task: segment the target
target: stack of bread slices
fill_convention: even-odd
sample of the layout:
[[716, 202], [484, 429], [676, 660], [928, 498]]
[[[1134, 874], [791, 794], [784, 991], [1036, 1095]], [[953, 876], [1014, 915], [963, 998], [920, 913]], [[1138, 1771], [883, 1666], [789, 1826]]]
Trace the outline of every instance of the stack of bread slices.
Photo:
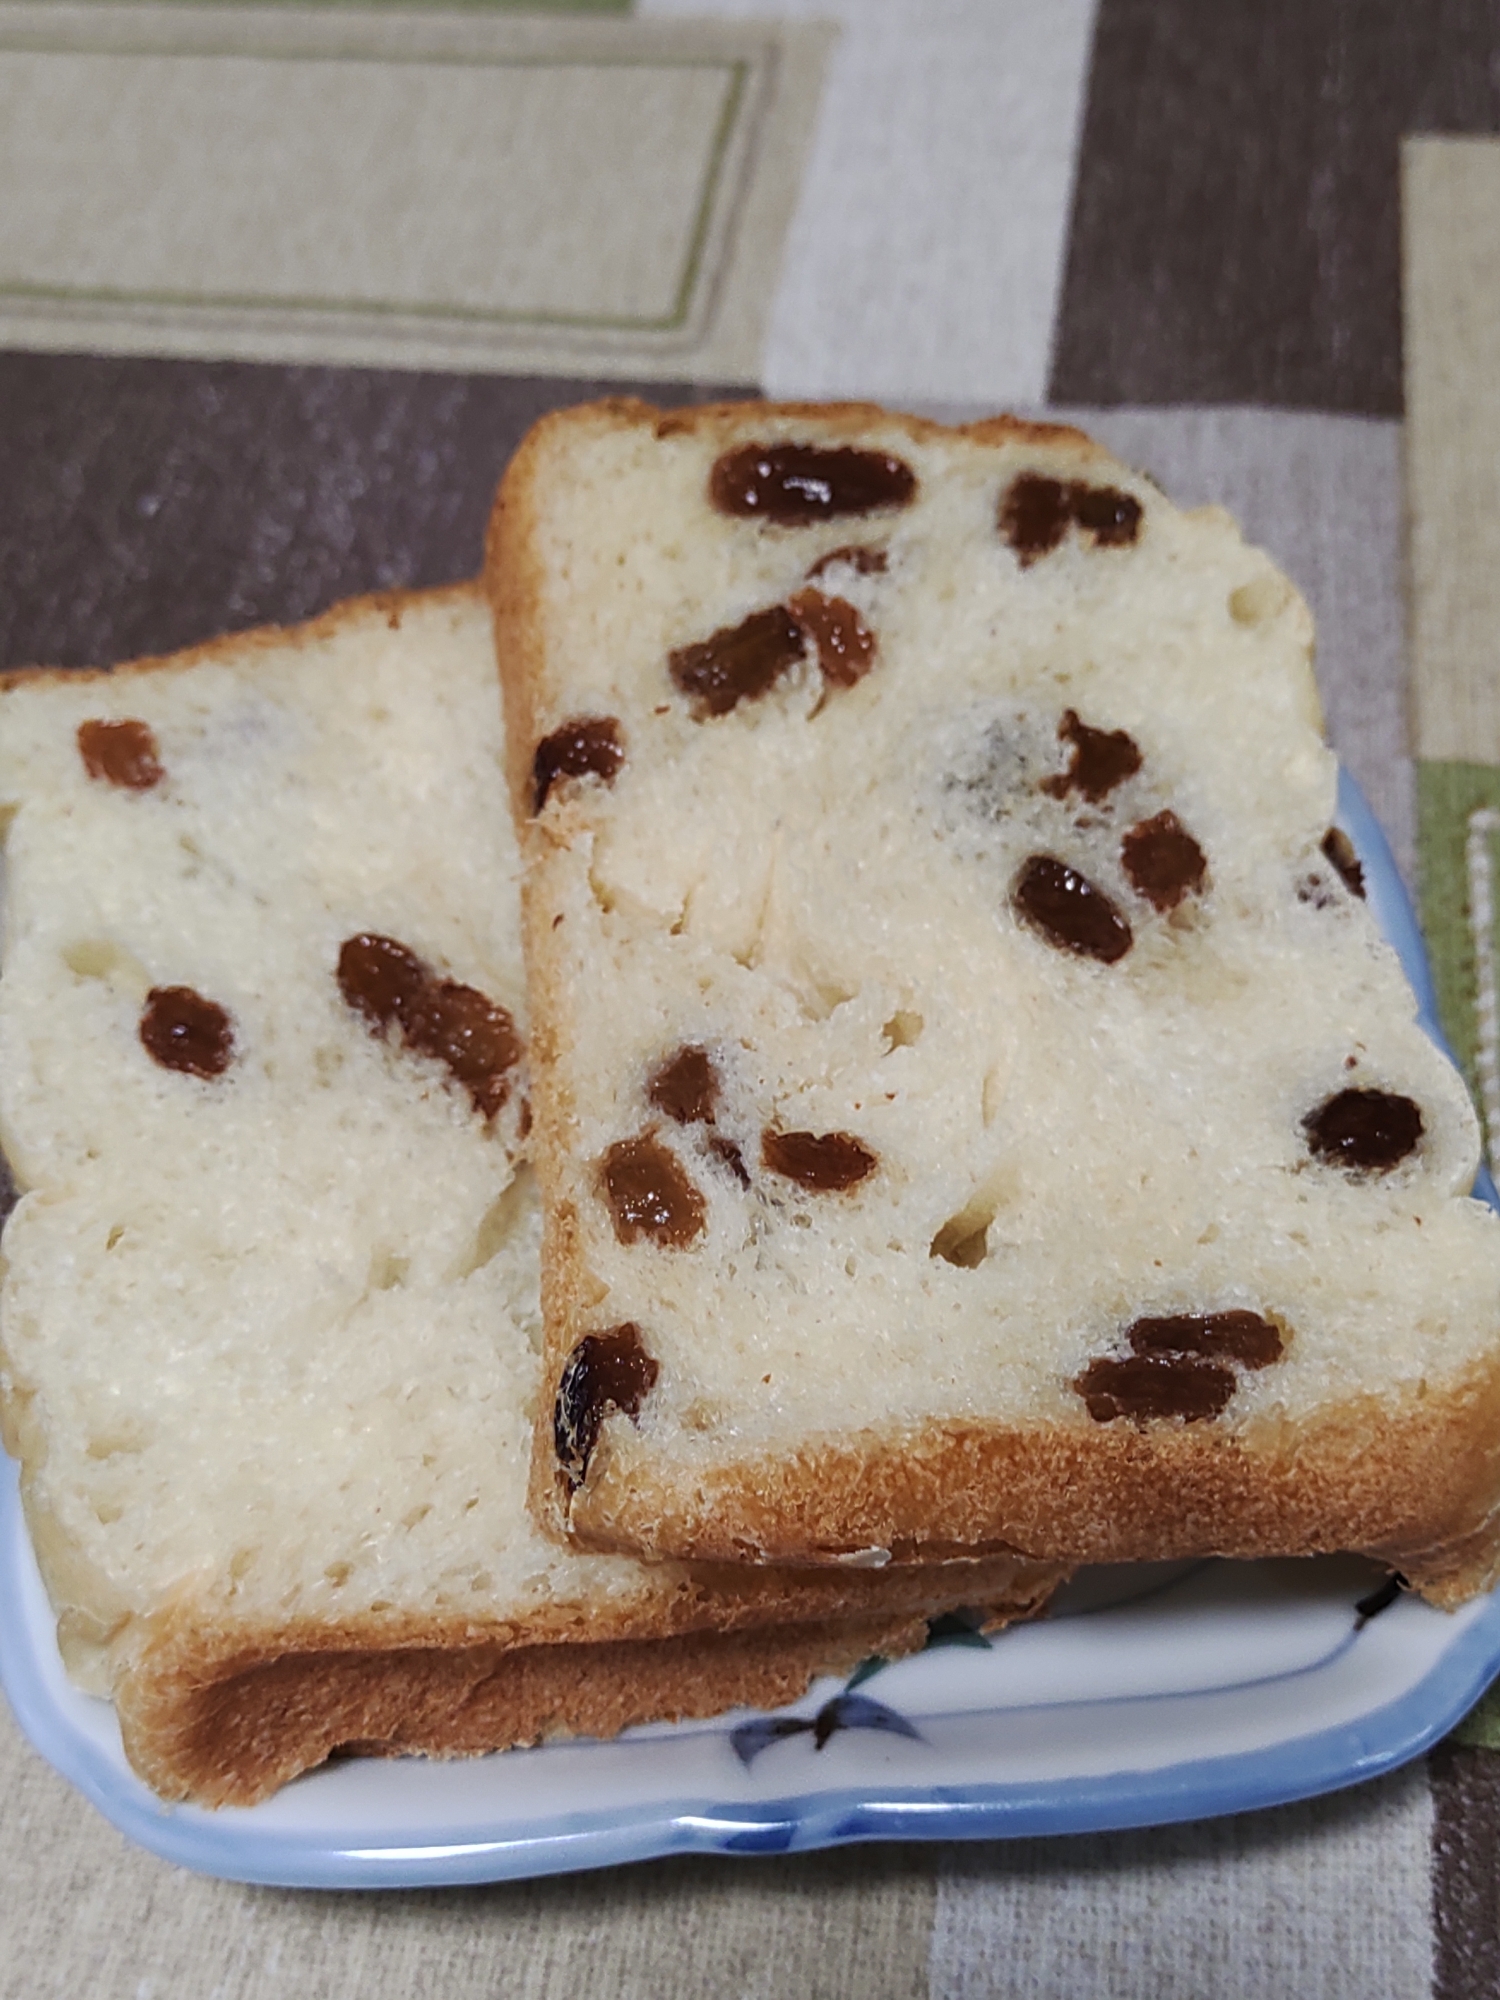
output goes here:
[[1056, 1568], [1005, 1555], [898, 1573], [655, 1563], [570, 1549], [533, 1522], [525, 1507], [531, 1434], [541, 1386], [537, 1196], [528, 1153], [527, 1008], [519, 941], [516, 844], [505, 800], [500, 692], [484, 596], [470, 588], [354, 602], [299, 630], [259, 632], [109, 673], [20, 673], [0, 691], [0, 812], [5, 819], [6, 931], [0, 982], [0, 1134], [21, 1197], [4, 1230], [3, 1421], [68, 1669], [83, 1687], [114, 1698], [131, 1762], [162, 1795], [247, 1805], [341, 1748], [459, 1754], [798, 1697], [814, 1676], [921, 1645], [929, 1616], [963, 1607], [996, 1624], [1045, 1602]]
[[133, 1764], [165, 1796], [249, 1803], [340, 1749], [456, 1755], [797, 1696], [816, 1674], [921, 1645], [931, 1615], [963, 1607], [989, 1628], [1035, 1611], [1079, 1561], [1363, 1550], [1445, 1605], [1488, 1586], [1500, 1555], [1500, 1233], [1470, 1197], [1478, 1132], [1458, 1077], [1427, 1040], [1338, 833], [1301, 600], [1219, 512], [1186, 514], [1078, 434], [1003, 420], [955, 432], [870, 409], [738, 405], [669, 414], [620, 400], [545, 419], [502, 482], [482, 586], [358, 601], [300, 630], [257, 633], [103, 674], [19, 673], [0, 686], [6, 909], [0, 976], [0, 1136], [21, 1196], [4, 1234], [0, 1403], [65, 1660], [80, 1683], [115, 1700]]

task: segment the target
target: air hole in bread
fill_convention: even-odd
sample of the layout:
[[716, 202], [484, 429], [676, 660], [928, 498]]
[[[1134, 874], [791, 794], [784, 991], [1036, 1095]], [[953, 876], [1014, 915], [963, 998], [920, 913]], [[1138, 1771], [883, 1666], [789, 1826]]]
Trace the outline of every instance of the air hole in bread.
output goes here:
[[419, 1526], [433, 1511], [430, 1503], [420, 1503], [407, 1511], [401, 1518], [401, 1526], [409, 1532]]
[[914, 1010], [897, 1009], [882, 1026], [881, 1032], [886, 1042], [886, 1053], [892, 1053], [898, 1048], [915, 1046], [921, 1037], [925, 1026], [924, 1017]]
[[971, 1204], [946, 1222], [933, 1238], [929, 1255], [962, 1269], [977, 1269], [988, 1255], [988, 1232], [995, 1215], [994, 1205], [987, 1203]]
[[1261, 625], [1275, 617], [1290, 600], [1292, 592], [1289, 583], [1279, 575], [1267, 572], [1239, 586], [1231, 592], [1228, 601], [1229, 613], [1234, 622], [1249, 627]]
[[411, 1263], [408, 1258], [387, 1250], [374, 1252], [371, 1263], [369, 1289], [373, 1291], [391, 1290], [405, 1283]]
[[140, 962], [112, 941], [104, 939], [80, 939], [64, 947], [61, 954], [66, 967], [78, 977], [110, 983], [142, 999], [151, 984], [150, 976]]
[[125, 1237], [126, 1231], [124, 1225], [116, 1224], [111, 1226], [106, 1239], [105, 1246], [106, 1252], [113, 1251]]
[[117, 1426], [96, 1433], [88, 1442], [87, 1455], [91, 1460], [102, 1461], [117, 1457], [138, 1455], [146, 1449], [150, 1440], [144, 1425], [131, 1423]]
[[104, 1526], [108, 1526], [120, 1519], [124, 1511], [122, 1503], [116, 1500], [105, 1500], [101, 1498], [92, 1502], [92, 1510], [98, 1522]]
[[335, 1589], [342, 1588], [348, 1581], [352, 1573], [352, 1565], [343, 1561], [337, 1561], [326, 1565], [323, 1573], [324, 1579]]
[[525, 1167], [518, 1169], [515, 1177], [487, 1209], [481, 1219], [467, 1252], [454, 1271], [453, 1277], [461, 1279], [484, 1267], [516, 1240], [526, 1227], [532, 1200], [529, 1172]]
[[828, 1019], [840, 1008], [857, 998], [858, 989], [839, 982], [824, 973], [816, 973], [804, 967], [805, 976], [798, 986], [797, 995], [802, 1014], [810, 1022], [820, 1022]]

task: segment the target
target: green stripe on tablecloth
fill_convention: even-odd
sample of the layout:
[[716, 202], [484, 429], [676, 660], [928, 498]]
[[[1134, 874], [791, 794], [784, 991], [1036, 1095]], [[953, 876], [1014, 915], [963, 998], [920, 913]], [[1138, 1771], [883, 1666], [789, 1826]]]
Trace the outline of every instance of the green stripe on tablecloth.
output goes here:
[[1489, 1127], [1497, 1122], [1496, 1019], [1492, 1008], [1500, 964], [1497, 958], [1496, 910], [1500, 905], [1500, 769], [1481, 763], [1422, 761], [1417, 767], [1418, 851], [1422, 917], [1443, 1028], [1485, 1119], [1487, 1140], [1493, 1148], [1500, 1136]]

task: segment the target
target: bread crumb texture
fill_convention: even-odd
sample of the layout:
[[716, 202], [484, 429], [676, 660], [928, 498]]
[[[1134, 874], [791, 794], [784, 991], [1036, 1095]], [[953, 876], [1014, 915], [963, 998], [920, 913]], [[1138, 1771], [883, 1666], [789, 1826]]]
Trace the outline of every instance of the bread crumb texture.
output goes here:
[[[0, 1132], [23, 1195], [5, 1228], [0, 1317], [5, 1442], [21, 1458], [27, 1514], [74, 1678], [116, 1698], [131, 1759], [164, 1794], [246, 1804], [344, 1743], [452, 1754], [799, 1693], [815, 1672], [921, 1642], [920, 1613], [971, 1601], [1002, 1618], [1044, 1600], [1053, 1572], [1003, 1559], [902, 1578], [706, 1574], [568, 1550], [533, 1527], [524, 1504], [539, 1364], [539, 1205], [523, 1155], [527, 1119], [516, 848], [500, 777], [502, 725], [488, 612], [476, 588], [354, 603], [299, 631], [262, 633], [107, 675], [21, 674], [0, 691], [0, 808], [5, 820], [5, 938], [0, 993]], [[676, 1653], [662, 1636], [720, 1628]]]
[[[1488, 1433], [1500, 1395], [1500, 1239], [1495, 1216], [1470, 1198], [1478, 1127], [1459, 1080], [1414, 1021], [1413, 998], [1331, 826], [1337, 782], [1312, 676], [1312, 620], [1296, 591], [1218, 508], [1186, 512], [1079, 434], [1001, 420], [956, 432], [872, 410], [741, 405], [673, 415], [617, 401], [546, 420], [513, 464], [496, 506], [489, 560], [525, 845], [532, 990], [551, 1027], [536, 1062], [537, 1156], [556, 1235], [546, 1328], [552, 1382], [583, 1335], [634, 1324], [658, 1372], [635, 1417], [607, 1411], [582, 1484], [558, 1479], [552, 1410], [539, 1412], [536, 1486], [584, 1538], [658, 1552], [799, 1556], [1004, 1540], [1058, 1557], [1358, 1546], [1404, 1555], [1438, 1596], [1488, 1576], [1500, 1470]], [[529, 758], [581, 718], [610, 718], [622, 757], [528, 793]], [[840, 453], [902, 463], [913, 490], [842, 507]], [[654, 1082], [684, 1050], [707, 1058], [714, 1092], [707, 1114], [678, 1116]], [[644, 1141], [668, 1163], [623, 1198], [613, 1166]], [[1230, 1351], [1250, 1318], [1269, 1361]], [[1119, 1390], [1113, 1416], [1085, 1388]]]

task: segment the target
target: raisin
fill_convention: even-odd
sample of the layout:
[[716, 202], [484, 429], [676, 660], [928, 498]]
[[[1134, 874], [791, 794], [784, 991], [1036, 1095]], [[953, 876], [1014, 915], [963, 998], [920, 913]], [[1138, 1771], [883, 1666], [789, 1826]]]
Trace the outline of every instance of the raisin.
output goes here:
[[336, 977], [344, 1002], [363, 1015], [376, 1028], [383, 1030], [404, 1017], [429, 977], [423, 961], [408, 948], [390, 937], [365, 933], [349, 939], [341, 946]]
[[1010, 485], [999, 504], [998, 527], [1018, 556], [1023, 569], [1060, 545], [1068, 527], [1070, 515], [1067, 489], [1062, 482], [1036, 473], [1022, 473]]
[[1207, 876], [1206, 858], [1197, 842], [1169, 809], [1131, 828], [1122, 839], [1121, 862], [1134, 888], [1159, 911], [1175, 909], [1189, 893], [1201, 891]]
[[1335, 1094], [1302, 1121], [1311, 1153], [1355, 1173], [1390, 1171], [1416, 1148], [1424, 1130], [1420, 1108], [1408, 1097], [1371, 1088], [1352, 1088]]
[[743, 1189], [751, 1185], [750, 1175], [745, 1165], [741, 1149], [733, 1140], [720, 1136], [714, 1136], [709, 1141], [709, 1150], [713, 1157], [726, 1167], [738, 1181]]
[[673, 1153], [651, 1134], [614, 1143], [605, 1154], [600, 1171], [605, 1197], [612, 1214], [617, 1239], [630, 1244], [644, 1237], [662, 1248], [683, 1249], [705, 1230], [706, 1201]]
[[1354, 895], [1364, 900], [1366, 892], [1363, 869], [1349, 836], [1340, 828], [1330, 827], [1320, 844], [1322, 852]]
[[1123, 1417], [1132, 1419], [1179, 1418], [1188, 1423], [1220, 1416], [1235, 1392], [1238, 1378], [1231, 1366], [1189, 1354], [1151, 1354], [1095, 1358], [1075, 1379], [1073, 1387], [1084, 1400], [1091, 1419], [1102, 1424]]
[[743, 700], [757, 699], [766, 694], [780, 676], [803, 657], [806, 643], [803, 629], [786, 608], [778, 605], [750, 615], [736, 627], [721, 628], [705, 640], [674, 650], [669, 657], [669, 672], [676, 687], [691, 699], [698, 720], [725, 715]]
[[1132, 929], [1110, 898], [1076, 871], [1050, 855], [1033, 855], [1024, 864], [1013, 892], [1013, 904], [1020, 918], [1056, 948], [1112, 964], [1127, 954], [1133, 941]]
[[784, 525], [801, 525], [838, 516], [865, 514], [882, 508], [907, 506], [916, 493], [916, 478], [905, 462], [895, 456], [847, 447], [835, 448], [793, 443], [769, 444], [750, 443], [722, 455], [713, 467], [709, 488], [712, 505], [725, 514], [766, 519]]
[[888, 566], [887, 552], [883, 547], [864, 545], [845, 545], [837, 548], [815, 561], [806, 572], [807, 580], [812, 582], [831, 567], [846, 562], [859, 574], [883, 574]]
[[443, 1061], [454, 1080], [466, 1089], [476, 1109], [489, 1119], [498, 1112], [509, 1093], [510, 1072], [521, 1057], [522, 1044], [511, 1015], [476, 988], [451, 980], [428, 980], [401, 1017], [404, 1038], [414, 1051]]
[[509, 1095], [510, 1073], [522, 1055], [523, 1045], [511, 1014], [476, 988], [455, 981], [438, 979], [419, 956], [395, 939], [365, 932], [346, 941], [340, 950], [336, 978], [345, 1003], [363, 1015], [374, 1032], [383, 1033], [395, 1026], [410, 1049], [443, 1062], [454, 1081], [466, 1089], [477, 1111], [492, 1118]]
[[1044, 780], [1040, 789], [1059, 800], [1076, 789], [1091, 803], [1096, 804], [1141, 768], [1142, 755], [1133, 738], [1124, 730], [1102, 731], [1083, 723], [1074, 710], [1066, 710], [1059, 725], [1058, 737], [1072, 745], [1068, 770]]
[[852, 1188], [869, 1176], [878, 1165], [878, 1156], [855, 1136], [841, 1131], [822, 1134], [766, 1130], [762, 1138], [762, 1161], [767, 1168], [814, 1192], [841, 1192]]
[[1079, 483], [1070, 488], [1070, 509], [1074, 522], [1099, 545], [1108, 547], [1129, 546], [1137, 539], [1142, 512], [1140, 503], [1132, 496], [1112, 487], [1095, 488]]
[[1090, 487], [1086, 482], [1065, 482], [1030, 471], [1017, 476], [1003, 495], [998, 512], [998, 528], [1017, 554], [1023, 568], [1059, 547], [1071, 522], [1098, 546], [1119, 547], [1135, 543], [1143, 514], [1139, 500], [1115, 487]]
[[1259, 1315], [1243, 1309], [1206, 1314], [1139, 1318], [1127, 1330], [1127, 1340], [1134, 1355], [1173, 1355], [1237, 1364], [1241, 1368], [1259, 1369], [1270, 1365], [1280, 1358], [1284, 1344], [1282, 1330]]
[[876, 652], [876, 637], [866, 627], [856, 607], [843, 598], [827, 596], [814, 589], [802, 589], [791, 598], [788, 609], [816, 646], [820, 668], [828, 685], [839, 688], [851, 687], [869, 672]]
[[707, 1050], [698, 1045], [682, 1045], [653, 1073], [646, 1087], [648, 1102], [678, 1124], [713, 1124], [719, 1087], [717, 1071]]
[[147, 723], [136, 719], [105, 720], [97, 718], [80, 723], [76, 736], [78, 748], [89, 777], [125, 789], [145, 791], [159, 784], [164, 776], [155, 735]]
[[233, 1058], [234, 1041], [231, 1017], [223, 1007], [187, 986], [154, 987], [149, 993], [139, 1023], [140, 1040], [154, 1060], [166, 1069], [212, 1079], [225, 1071]]
[[640, 1328], [634, 1323], [626, 1323], [602, 1333], [587, 1335], [573, 1347], [560, 1378], [554, 1408], [554, 1448], [562, 1471], [573, 1488], [582, 1484], [606, 1414], [615, 1409], [637, 1422], [644, 1401], [656, 1384], [660, 1366], [645, 1347]]
[[611, 716], [580, 718], [566, 723], [540, 741], [533, 759], [533, 815], [540, 812], [556, 779], [567, 777], [597, 776], [606, 784], [612, 783], [625, 760], [619, 721]]

